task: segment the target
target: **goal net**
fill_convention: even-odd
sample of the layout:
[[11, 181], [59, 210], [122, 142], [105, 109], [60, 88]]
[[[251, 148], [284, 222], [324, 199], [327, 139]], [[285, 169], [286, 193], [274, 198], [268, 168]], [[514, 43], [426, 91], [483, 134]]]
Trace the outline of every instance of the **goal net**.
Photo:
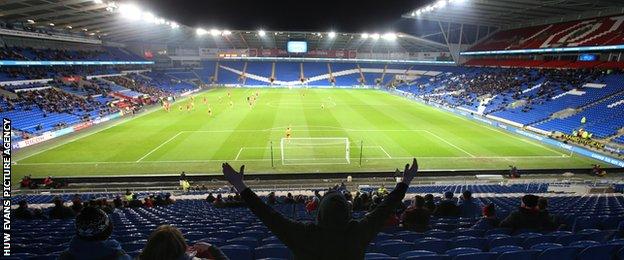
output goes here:
[[350, 164], [350, 144], [348, 138], [282, 138], [280, 142], [281, 159], [283, 165], [301, 165], [324, 164]]

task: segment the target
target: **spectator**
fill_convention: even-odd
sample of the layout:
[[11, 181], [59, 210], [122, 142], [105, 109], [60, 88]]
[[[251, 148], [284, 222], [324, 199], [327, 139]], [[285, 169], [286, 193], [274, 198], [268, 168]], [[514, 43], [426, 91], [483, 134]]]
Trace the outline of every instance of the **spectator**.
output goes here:
[[47, 188], [53, 188], [54, 186], [54, 182], [51, 176], [46, 176], [48, 177], [44, 178], [43, 182], [42, 182], [44, 187]]
[[128, 207], [139, 208], [137, 207], [142, 207], [143, 205], [142, 201], [137, 198], [139, 197], [135, 194], [132, 194], [132, 199], [129, 201], [128, 206]]
[[315, 196], [313, 196], [311, 200], [306, 204], [306, 211], [309, 213], [314, 215], [316, 212], [318, 208], [319, 200], [319, 198]]
[[213, 204], [216, 207], [222, 207], [224, 206], [224, 202], [221, 194], [217, 194], [217, 196], [214, 201]]
[[18, 206], [19, 205], [17, 209], [13, 210], [13, 217], [17, 219], [24, 219], [29, 220], [34, 218], [35, 216], [34, 212], [30, 209], [28, 207], [26, 200], [21, 200], [18, 202]]
[[32, 183], [31, 175], [25, 175], [20, 182], [20, 187], [25, 188], [30, 188], [33, 182]]
[[106, 259], [129, 260], [132, 258], [125, 253], [118, 241], [109, 238], [112, 233], [113, 227], [112, 223], [106, 213], [99, 209], [91, 207], [85, 207], [77, 217], [75, 223], [76, 234], [69, 243], [68, 249], [60, 254], [59, 260], [75, 260]]
[[454, 199], [454, 195], [452, 191], [448, 191], [444, 193], [444, 200], [440, 201], [433, 213], [434, 216], [441, 218], [446, 218], [444, 217], [450, 218], [459, 216], [459, 208], [458, 208]]
[[147, 207], [148, 208], [154, 207], [154, 203], [152, 199], [149, 197], [145, 197], [144, 200], [143, 206]]
[[537, 206], [539, 198], [538, 196], [528, 194], [522, 197], [521, 201], [521, 205], [517, 211], [513, 212], [499, 224], [501, 227], [510, 228], [514, 230], [523, 229], [529, 229], [538, 231], [542, 231], [546, 230], [551, 229], [554, 225], [548, 217], [540, 212]]
[[412, 202], [412, 204], [403, 214], [401, 220], [405, 229], [417, 232], [424, 232], [430, 229], [429, 223], [431, 214], [429, 210], [425, 208], [425, 199], [421, 196], [417, 195]]
[[424, 206], [429, 212], [433, 212], [435, 210], [436, 206], [434, 201], [434, 197], [433, 194], [426, 194], [424, 197], [425, 204]]
[[60, 197], [56, 197], [52, 200], [54, 205], [52, 208], [49, 213], [49, 217], [52, 219], [64, 219], [73, 218], [75, 215], [74, 211], [70, 208], [64, 205], [62, 200]]
[[123, 202], [120, 196], [115, 196], [117, 197], [113, 200], [113, 204], [115, 208], [123, 208]]
[[294, 204], [295, 202], [295, 201], [292, 194], [289, 192], [288, 191], [286, 198], [284, 199], [284, 203], [287, 204]]
[[380, 205], [371, 212], [359, 220], [352, 219], [349, 205], [342, 193], [334, 191], [327, 192], [320, 201], [317, 219], [316, 223], [306, 223], [294, 221], [285, 217], [267, 205], [249, 188], [243, 182], [244, 171], [243, 165], [238, 173], [227, 163], [222, 164], [223, 173], [228, 181], [240, 192], [244, 200], [253, 213], [293, 252], [295, 259], [363, 259], [365, 250], [368, 245], [381, 229], [388, 218], [402, 201], [409, 185], [419, 169], [415, 158], [412, 165], [406, 164], [402, 180]]
[[469, 218], [478, 218], [481, 214], [481, 210], [482, 206], [480, 202], [472, 198], [472, 194], [470, 190], [465, 190], [462, 194], [461, 199], [458, 203], [459, 213], [460, 211], [460, 217]]
[[270, 205], [275, 205], [277, 204], [277, 200], [274, 192], [270, 192], [267, 198], [267, 203]]
[[138, 259], [143, 260], [187, 260], [210, 259], [228, 259], [218, 248], [206, 243], [199, 243], [191, 247], [187, 246], [185, 239], [182, 234], [177, 228], [168, 225], [164, 225], [157, 228], [150, 236]]
[[76, 214], [80, 212], [83, 208], [83, 204], [81, 200], [81, 198], [79, 194], [75, 194], [72, 200], [72, 204], [71, 208]]
[[485, 206], [484, 206], [482, 211], [483, 217], [474, 224], [472, 228], [475, 229], [484, 230], [488, 230], [496, 228], [498, 228], [500, 224], [500, 220], [497, 218], [496, 213], [496, 209], [494, 204], [489, 204]]
[[125, 201], [128, 203], [134, 199], [133, 193], [128, 189], [127, 189], [124, 196]]
[[209, 193], [209, 194], [206, 199], [207, 202], [209, 203], [213, 203], [215, 200], [215, 196], [214, 198], [213, 193]]

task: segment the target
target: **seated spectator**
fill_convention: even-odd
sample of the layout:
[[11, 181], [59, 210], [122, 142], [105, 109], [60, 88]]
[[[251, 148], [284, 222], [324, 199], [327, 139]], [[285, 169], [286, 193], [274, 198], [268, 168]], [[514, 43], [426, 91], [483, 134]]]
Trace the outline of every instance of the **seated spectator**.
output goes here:
[[435, 210], [436, 206], [434, 201], [434, 197], [433, 194], [426, 194], [424, 197], [425, 204], [424, 207], [425, 208], [431, 212], [432, 212]]
[[113, 239], [109, 239], [112, 233], [113, 227], [112, 223], [106, 213], [99, 209], [91, 207], [85, 207], [76, 218], [75, 225], [76, 233], [69, 243], [68, 249], [60, 254], [59, 260], [77, 260], [104, 259], [127, 260], [132, 259], [122, 248], [119, 242]]
[[138, 207], [142, 207], [143, 205], [142, 201], [137, 198], [139, 197], [135, 194], [132, 195], [132, 200], [129, 201], [128, 206], [129, 207], [137, 208]]
[[54, 219], [64, 219], [73, 218], [75, 215], [74, 211], [70, 208], [64, 205], [62, 200], [60, 197], [56, 197], [52, 200], [54, 205], [49, 212], [49, 218]]
[[310, 201], [306, 203], [306, 211], [311, 214], [314, 215], [315, 215], [318, 208], [319, 200], [319, 198], [315, 196], [314, 195]]
[[14, 210], [13, 211], [12, 216], [17, 219], [24, 219], [29, 220], [34, 218], [35, 216], [33, 210], [29, 209], [26, 200], [20, 200], [18, 203], [19, 207]]
[[295, 259], [363, 259], [366, 248], [381, 229], [388, 218], [402, 201], [406, 191], [419, 169], [415, 158], [412, 165], [406, 164], [402, 180], [387, 197], [384, 201], [371, 212], [359, 220], [353, 220], [349, 204], [341, 192], [329, 191], [321, 198], [316, 223], [311, 223], [294, 221], [282, 215], [266, 204], [249, 188], [245, 184], [243, 179], [244, 173], [244, 166], [237, 172], [227, 163], [222, 164], [223, 173], [226, 178], [240, 193], [246, 204], [251, 210], [268, 228], [274, 234], [293, 252]]
[[126, 203], [128, 203], [134, 199], [133, 193], [128, 189], [127, 189], [124, 195], [124, 200], [125, 198]]
[[81, 198], [79, 194], [75, 194], [72, 200], [72, 204], [71, 208], [76, 214], [80, 212], [83, 208], [83, 204], [81, 200]]
[[295, 201], [292, 194], [289, 192], [288, 191], [286, 198], [284, 199], [284, 203], [287, 204], [294, 204], [295, 202]]
[[512, 230], [525, 229], [530, 229], [538, 231], [542, 231], [551, 229], [554, 225], [551, 220], [545, 215], [541, 213], [537, 207], [539, 197], [534, 195], [524, 195], [521, 200], [521, 205], [517, 211], [513, 212], [506, 218], [500, 223], [500, 227], [511, 228]]
[[54, 186], [54, 182], [51, 176], [47, 176], [46, 179], [45, 177], [42, 183], [45, 188], [53, 188]]
[[147, 243], [138, 258], [139, 260], [183, 260], [216, 259], [217, 260], [228, 259], [218, 248], [206, 243], [198, 243], [192, 247], [187, 246], [185, 239], [182, 234], [177, 228], [168, 225], [164, 225], [157, 228], [150, 236], [147, 241]]
[[277, 200], [274, 192], [270, 192], [267, 198], [267, 203], [270, 205], [275, 205], [277, 204]]
[[494, 204], [489, 204], [485, 206], [484, 206], [482, 211], [483, 217], [474, 224], [472, 228], [475, 229], [484, 230], [488, 230], [492, 229], [497, 228], [499, 227], [500, 221], [497, 217], [496, 214], [496, 209]]
[[155, 206], [154, 205], [153, 200], [149, 197], [145, 197], [144, 200], [143, 206], [150, 208]]
[[481, 214], [481, 210], [482, 206], [480, 202], [472, 198], [472, 194], [470, 190], [465, 190], [462, 195], [459, 202], [458, 201], [458, 206], [460, 214], [460, 217], [469, 218], [476, 218], [480, 216]]
[[433, 215], [440, 218], [449, 218], [458, 217], [459, 215], [459, 208], [458, 208], [454, 199], [454, 195], [452, 191], [448, 191], [444, 193], [444, 199], [438, 203], [437, 208], [433, 211]]
[[113, 204], [115, 208], [123, 208], [123, 202], [120, 196], [115, 196], [117, 197], [113, 200]]
[[164, 201], [165, 205], [170, 205], [176, 202], [171, 198], [171, 194], [170, 193], [166, 193], [164, 196]]
[[424, 232], [429, 230], [430, 226], [429, 226], [431, 214], [429, 210], [425, 208], [425, 201], [423, 197], [417, 195], [412, 202], [411, 206], [403, 213], [401, 220], [405, 229], [417, 232]]
[[20, 187], [25, 188], [30, 188], [33, 182], [32, 183], [31, 175], [26, 175], [28, 176], [24, 176], [20, 182]]
[[206, 199], [207, 202], [209, 203], [213, 203], [215, 200], [215, 196], [214, 198], [213, 193], [209, 193]]

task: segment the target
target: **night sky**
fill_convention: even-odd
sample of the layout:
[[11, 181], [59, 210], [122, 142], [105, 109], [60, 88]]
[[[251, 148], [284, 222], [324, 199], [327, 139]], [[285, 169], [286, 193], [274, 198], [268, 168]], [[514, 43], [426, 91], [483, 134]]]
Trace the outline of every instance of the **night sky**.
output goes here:
[[332, 0], [298, 0], [191, 0], [134, 0], [144, 10], [149, 10], [158, 16], [173, 20], [191, 27], [198, 27], [237, 30], [256, 30], [261, 28], [266, 30], [315, 31], [359, 32], [376, 30], [389, 32], [400, 19], [401, 15], [415, 8], [423, 6], [434, 1], [428, 0]]

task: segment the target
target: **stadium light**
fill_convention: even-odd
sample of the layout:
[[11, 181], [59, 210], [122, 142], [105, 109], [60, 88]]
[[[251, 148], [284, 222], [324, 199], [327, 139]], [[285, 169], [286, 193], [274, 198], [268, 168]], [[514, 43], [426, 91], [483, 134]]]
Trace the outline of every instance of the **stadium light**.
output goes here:
[[376, 33], [374, 33], [370, 35], [371, 38], [375, 40], [378, 40], [380, 38], [380, 34]]
[[104, 2], [101, 0], [93, 0], [94, 3], [98, 4], [102, 4]]
[[334, 31], [332, 31], [328, 33], [328, 37], [331, 39], [335, 38], [336, 34]]
[[392, 41], [396, 40], [397, 36], [395, 33], [389, 32], [390, 33], [386, 33], [382, 36], [380, 36], [384, 39], [388, 41]]
[[366, 39], [369, 38], [369, 34], [367, 33], [362, 33], [361, 36], [362, 39]]
[[200, 36], [204, 35], [208, 33], [209, 32], [202, 28], [198, 28], [196, 29], [196, 33], [199, 37]]
[[170, 26], [172, 29], [176, 29], [180, 27], [176, 22], [170, 22]]
[[435, 7], [438, 8], [444, 8], [447, 4], [447, 0], [439, 0], [435, 3]]
[[34, 24], [36, 22], [34, 20], [30, 19], [29, 19], [26, 21], [30, 24]]
[[228, 30], [223, 30], [222, 35], [227, 36], [232, 34], [232, 32]]
[[135, 5], [131, 4], [123, 4], [119, 6], [119, 11], [122, 17], [132, 20], [137, 20], [141, 18], [142, 17], [142, 13], [140, 9]]
[[212, 29], [211, 28], [210, 33], [212, 36], [217, 36], [221, 34], [221, 33], [222, 32], [217, 29]]
[[142, 20], [149, 23], [156, 23], [156, 18], [152, 13], [148, 12], [143, 12], [142, 15]]
[[265, 31], [261, 29], [261, 30], [258, 31], [258, 35], [262, 37], [263, 37], [267, 34], [266, 33]]
[[56, 25], [53, 23], [49, 23], [50, 26], [54, 27]]
[[74, 28], [70, 25], [66, 26], [68, 29], [72, 29]]

